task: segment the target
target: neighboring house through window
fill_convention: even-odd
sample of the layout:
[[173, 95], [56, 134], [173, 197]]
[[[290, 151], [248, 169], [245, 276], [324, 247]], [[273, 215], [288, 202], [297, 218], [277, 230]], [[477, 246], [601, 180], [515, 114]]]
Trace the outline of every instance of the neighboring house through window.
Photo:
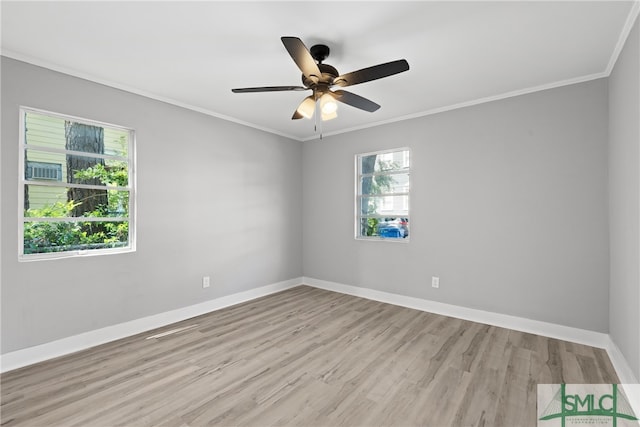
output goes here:
[[49, 180], [62, 181], [62, 165], [59, 163], [37, 162], [33, 161], [27, 161], [26, 174], [26, 178], [36, 180], [38, 179], [43, 180]]
[[134, 249], [134, 227], [133, 218], [135, 191], [134, 184], [133, 131], [122, 127], [26, 108], [21, 108], [21, 127], [19, 180], [21, 188], [19, 194], [20, 213], [19, 218], [20, 249], [19, 259], [26, 260], [86, 254], [96, 254], [129, 251]]
[[356, 238], [361, 239], [407, 241], [409, 236], [410, 156], [410, 150], [405, 148], [356, 155]]

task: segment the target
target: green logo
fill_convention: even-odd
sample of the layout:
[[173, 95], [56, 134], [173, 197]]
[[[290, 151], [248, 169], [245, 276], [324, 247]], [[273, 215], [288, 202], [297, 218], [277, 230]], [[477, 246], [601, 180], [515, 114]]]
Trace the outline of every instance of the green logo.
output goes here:
[[[570, 385], [560, 384], [554, 394], [553, 390], [559, 385], [538, 385], [538, 407], [541, 408], [540, 401], [542, 395], [546, 394], [548, 400], [549, 393], [553, 396], [543, 411], [539, 415], [539, 421], [545, 421], [559, 419], [561, 427], [565, 427], [568, 419], [574, 425], [610, 425], [617, 427], [619, 420], [638, 421], [631, 406], [624, 393], [618, 388], [618, 384], [574, 384]], [[552, 387], [551, 392], [540, 388], [545, 386]], [[538, 421], [539, 426], [547, 425]]]

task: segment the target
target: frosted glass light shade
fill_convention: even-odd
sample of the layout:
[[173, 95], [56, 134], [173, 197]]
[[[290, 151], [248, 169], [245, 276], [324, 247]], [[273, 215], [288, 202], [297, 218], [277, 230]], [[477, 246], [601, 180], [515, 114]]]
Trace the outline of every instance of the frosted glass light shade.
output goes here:
[[322, 113], [329, 115], [331, 115], [337, 111], [337, 103], [333, 97], [330, 94], [326, 93], [320, 98], [320, 105]]
[[298, 106], [297, 112], [304, 117], [308, 119], [312, 117], [314, 113], [315, 107], [315, 101], [313, 97], [314, 96], [310, 96], [306, 98], [305, 98], [302, 103]]

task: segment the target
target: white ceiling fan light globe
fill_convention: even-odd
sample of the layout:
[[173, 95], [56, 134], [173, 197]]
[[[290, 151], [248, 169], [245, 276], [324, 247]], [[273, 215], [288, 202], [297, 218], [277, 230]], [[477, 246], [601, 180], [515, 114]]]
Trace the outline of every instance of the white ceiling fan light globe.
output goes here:
[[331, 120], [337, 117], [338, 116], [336, 111], [334, 111], [331, 113], [326, 113], [323, 111], [321, 111], [321, 115], [322, 121], [326, 121]]
[[310, 97], [305, 98], [296, 111], [305, 118], [309, 119], [313, 116], [315, 109], [315, 101], [312, 96], [308, 96]]
[[334, 118], [333, 114], [336, 114], [337, 108], [337, 103], [333, 97], [329, 94], [325, 92], [320, 99], [320, 105], [322, 113], [332, 117], [330, 118]]

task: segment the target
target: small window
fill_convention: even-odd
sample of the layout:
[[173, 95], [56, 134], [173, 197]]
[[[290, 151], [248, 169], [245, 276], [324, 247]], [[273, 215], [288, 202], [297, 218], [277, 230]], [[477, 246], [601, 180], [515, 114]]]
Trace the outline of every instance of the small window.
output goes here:
[[62, 181], [62, 165], [54, 163], [45, 163], [41, 162], [27, 161], [26, 177], [27, 179], [36, 180], [45, 180]]
[[20, 260], [29, 260], [58, 257], [131, 251], [134, 247], [134, 186], [133, 131], [129, 129], [52, 113], [23, 108], [21, 114], [20, 186], [19, 197], [20, 215], [19, 220]]
[[356, 233], [356, 238], [363, 239], [401, 241], [407, 241], [410, 234], [409, 224], [410, 168], [410, 151], [407, 147], [399, 149], [362, 154], [356, 156]]

